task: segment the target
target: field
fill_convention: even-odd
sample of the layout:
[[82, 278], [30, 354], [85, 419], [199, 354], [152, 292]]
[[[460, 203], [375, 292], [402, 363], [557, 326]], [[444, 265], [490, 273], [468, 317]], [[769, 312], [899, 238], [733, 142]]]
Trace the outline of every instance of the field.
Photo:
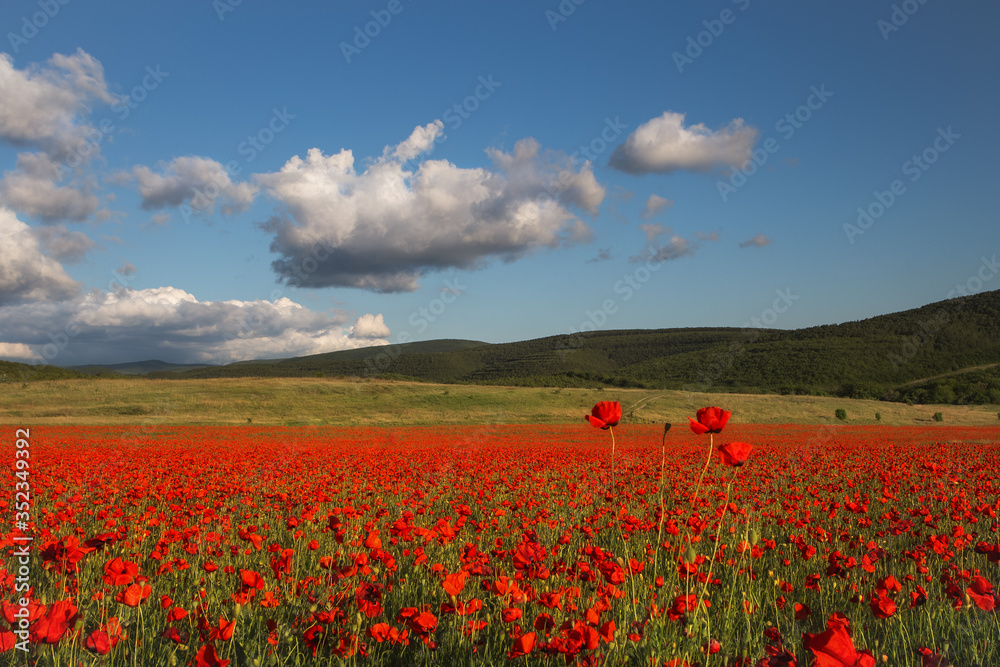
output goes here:
[[[260, 426], [260, 416], [240, 426], [177, 426], [137, 423], [112, 427], [37, 425], [15, 446], [15, 428], [4, 428], [3, 460], [28, 460], [19, 479], [14, 464], [3, 467], [5, 487], [26, 480], [30, 486], [33, 553], [26, 575], [16, 564], [21, 532], [12, 528], [18, 498], [0, 500], [6, 568], [0, 575], [6, 623], [17, 629], [17, 585], [30, 585], [30, 652], [19, 653], [16, 636], [0, 623], [0, 645], [9, 664], [70, 665], [471, 665], [532, 664], [625, 665], [992, 665], [1000, 664], [1000, 630], [992, 585], [999, 584], [997, 453], [1000, 434], [995, 426], [747, 424], [739, 411], [718, 435], [696, 435], [686, 424], [694, 410], [670, 415], [675, 427], [624, 420], [610, 431], [592, 428], [577, 408], [573, 424], [390, 426]], [[372, 418], [353, 403], [327, 400], [327, 418], [343, 422]], [[744, 466], [727, 465], [719, 446], [738, 440], [752, 445]], [[468, 387], [436, 388], [437, 401], [475, 393]], [[547, 391], [538, 398], [579, 402]], [[632, 396], [615, 392], [627, 409]]]
[[281, 426], [318, 425], [553, 424], [578, 422], [582, 411], [602, 400], [620, 400], [629, 423], [657, 423], [683, 421], [704, 405], [726, 405], [741, 423], [836, 423], [835, 410], [844, 409], [850, 424], [918, 425], [932, 423], [934, 412], [941, 412], [946, 425], [998, 425], [998, 405], [922, 405], [812, 396], [788, 396], [623, 389], [529, 388], [420, 383], [364, 379], [304, 378], [261, 378], [190, 380], [159, 380], [124, 378], [0, 383], [0, 422], [15, 425], [272, 425]]

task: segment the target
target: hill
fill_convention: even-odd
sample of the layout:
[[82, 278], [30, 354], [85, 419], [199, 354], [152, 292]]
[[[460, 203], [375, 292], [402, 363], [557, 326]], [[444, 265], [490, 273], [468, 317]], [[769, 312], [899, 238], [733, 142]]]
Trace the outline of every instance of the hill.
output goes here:
[[[202, 378], [339, 376], [348, 377], [378, 377], [442, 383], [564, 387], [604, 386], [727, 392], [832, 395], [861, 399], [914, 400], [915, 391], [928, 388], [912, 384], [937, 376], [1000, 363], [1000, 290], [931, 304], [924, 307], [853, 322], [794, 330], [717, 328], [599, 331], [500, 344], [447, 340], [367, 348], [265, 362], [249, 362], [170, 373], [151, 373], [149, 377]], [[986, 393], [955, 392], [955, 401], [992, 402], [988, 379]]]
[[66, 368], [91, 375], [114, 373], [124, 375], [143, 375], [155, 372], [172, 372], [188, 370], [213, 366], [209, 364], [178, 364], [154, 360], [146, 360], [148, 361], [130, 362], [106, 365], [93, 365], [71, 366]]

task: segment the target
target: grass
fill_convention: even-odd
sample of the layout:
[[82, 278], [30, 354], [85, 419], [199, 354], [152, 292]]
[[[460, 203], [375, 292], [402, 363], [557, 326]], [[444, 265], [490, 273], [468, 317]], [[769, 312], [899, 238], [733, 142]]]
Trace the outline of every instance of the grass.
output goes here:
[[[251, 378], [176, 380], [126, 379], [56, 380], [26, 383], [0, 383], [0, 422], [15, 425], [265, 425], [377, 425], [480, 424], [487, 423], [552, 424], [577, 422], [599, 400], [616, 400], [622, 403], [625, 420], [634, 423], [683, 422], [699, 408], [715, 404], [733, 411], [734, 418], [744, 423], [931, 425], [935, 411], [943, 413], [943, 425], [998, 425], [998, 406], [927, 406], [825, 397], [732, 394], [624, 389], [521, 388], [472, 385], [446, 385], [379, 380], [356, 380], [337, 378]], [[833, 417], [838, 407], [847, 411], [846, 422]], [[882, 414], [881, 422], [874, 419], [876, 411]]]

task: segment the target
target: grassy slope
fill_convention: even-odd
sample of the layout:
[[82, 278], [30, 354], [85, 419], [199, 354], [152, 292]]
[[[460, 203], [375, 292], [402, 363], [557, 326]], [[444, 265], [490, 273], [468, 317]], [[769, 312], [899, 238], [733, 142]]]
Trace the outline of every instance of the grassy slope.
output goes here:
[[998, 425], [997, 406], [912, 406], [827, 397], [721, 394], [625, 389], [574, 389], [524, 388], [316, 378], [223, 379], [211, 380], [157, 380], [129, 378], [117, 379], [59, 380], [21, 384], [0, 383], [0, 423], [11, 425], [246, 424], [249, 417], [254, 425], [297, 425], [575, 423], [599, 400], [621, 400], [628, 421], [684, 423], [700, 406], [719, 405], [732, 410], [736, 421], [747, 423], [839, 423], [832, 417], [837, 407], [846, 409], [851, 424], [875, 423], [875, 412], [882, 413], [882, 424], [932, 424], [932, 413], [942, 411], [945, 425]]
[[391, 377], [463, 384], [587, 387], [606, 385], [674, 389], [701, 388], [719, 391], [843, 395], [898, 400], [892, 389], [920, 379], [973, 367], [1000, 362], [1000, 290], [855, 322], [790, 331], [698, 328], [661, 330], [602, 331], [493, 345], [449, 341], [334, 353], [261, 364], [252, 362], [169, 375], [175, 378], [267, 377], [309, 377], [321, 372], [328, 376]]

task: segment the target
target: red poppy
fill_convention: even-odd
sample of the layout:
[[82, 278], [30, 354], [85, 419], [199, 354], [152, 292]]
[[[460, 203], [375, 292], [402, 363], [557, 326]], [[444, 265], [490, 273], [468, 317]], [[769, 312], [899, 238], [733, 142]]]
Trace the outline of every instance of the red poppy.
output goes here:
[[86, 648], [101, 655], [106, 655], [123, 637], [122, 627], [116, 617], [111, 617], [106, 624], [101, 625], [86, 638], [85, 643]]
[[138, 566], [135, 562], [123, 561], [119, 556], [105, 565], [105, 575], [103, 579], [103, 583], [116, 586], [131, 584], [138, 573]]
[[532, 632], [523, 635], [516, 639], [511, 651], [507, 655], [508, 659], [513, 659], [527, 655], [532, 652], [535, 645], [536, 637], [536, 633]]
[[62, 601], [58, 601], [52, 604], [46, 615], [39, 618], [33, 630], [35, 641], [53, 644], [58, 642], [67, 630], [75, 624], [79, 611], [70, 599]]
[[803, 633], [804, 648], [814, 654], [812, 667], [875, 667], [876, 661], [873, 655], [867, 651], [858, 652], [855, 647], [846, 625], [838, 618], [831, 617], [826, 631], [816, 634]]
[[719, 452], [721, 462], [725, 465], [731, 467], [739, 467], [743, 466], [747, 459], [752, 448], [750, 444], [743, 442], [731, 442], [720, 447]]
[[463, 589], [465, 585], [467, 574], [465, 571], [461, 571], [447, 575], [442, 583], [442, 587], [449, 596], [457, 596]]
[[974, 603], [983, 611], [992, 611], [995, 606], [995, 600], [992, 585], [983, 577], [978, 575], [972, 578], [971, 585], [966, 591]]
[[592, 410], [592, 414], [584, 416], [594, 427], [606, 430], [611, 427], [618, 425], [622, 416], [622, 411], [620, 403], [616, 401], [603, 401], [597, 403]]
[[381, 587], [375, 584], [365, 583], [356, 588], [356, 598], [359, 609], [369, 618], [375, 617], [382, 613], [382, 592]]
[[195, 663], [196, 667], [226, 667], [231, 661], [221, 659], [216, 653], [214, 646], [210, 645], [205, 645], [200, 648], [195, 657]]
[[731, 416], [731, 412], [714, 406], [700, 409], [696, 412], [697, 421], [689, 417], [691, 429], [695, 434], [718, 433], [722, 431]]
[[128, 606], [132, 607], [136, 607], [148, 599], [151, 593], [151, 585], [135, 583], [130, 585], [123, 591], [116, 595], [115, 600]]

